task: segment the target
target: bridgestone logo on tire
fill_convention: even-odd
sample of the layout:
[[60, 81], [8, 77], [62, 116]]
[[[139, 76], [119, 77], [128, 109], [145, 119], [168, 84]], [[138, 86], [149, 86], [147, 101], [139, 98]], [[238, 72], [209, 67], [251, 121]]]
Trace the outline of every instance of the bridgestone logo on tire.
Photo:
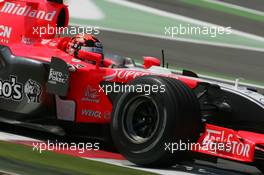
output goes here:
[[22, 100], [23, 94], [22, 95], [23, 86], [22, 84], [17, 82], [17, 77], [11, 75], [9, 79], [10, 80], [1, 80], [0, 78], [0, 98], [11, 99], [17, 101], [18, 101]]

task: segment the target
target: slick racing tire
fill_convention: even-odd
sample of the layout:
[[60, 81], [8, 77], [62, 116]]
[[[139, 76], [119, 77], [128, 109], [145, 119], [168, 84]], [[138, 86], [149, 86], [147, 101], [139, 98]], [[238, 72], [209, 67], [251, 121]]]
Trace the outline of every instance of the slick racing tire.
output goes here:
[[260, 160], [256, 162], [256, 166], [262, 173], [263, 175], [264, 173], [264, 162]]
[[[127, 91], [120, 95], [115, 102], [113, 108], [111, 127], [111, 132], [116, 148], [130, 161], [141, 166], [158, 167], [167, 167], [181, 161], [189, 160], [189, 152], [187, 146], [188, 143], [196, 143], [200, 133], [201, 123], [200, 110], [198, 101], [192, 90], [183, 83], [177, 80], [169, 78], [153, 76], [144, 76], [135, 79], [128, 83], [129, 87], [142, 87], [143, 91]], [[152, 90], [150, 93], [146, 93], [145, 89], [151, 89], [152, 86]], [[180, 143], [187, 145], [180, 150]], [[158, 92], [154, 91], [154, 87], [159, 88]], [[176, 148], [176, 144], [178, 144], [178, 148]]]

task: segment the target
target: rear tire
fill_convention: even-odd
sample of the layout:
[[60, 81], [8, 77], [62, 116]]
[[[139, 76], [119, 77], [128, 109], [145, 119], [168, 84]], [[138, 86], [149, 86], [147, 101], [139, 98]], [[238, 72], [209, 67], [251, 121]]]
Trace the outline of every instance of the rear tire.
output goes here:
[[164, 92], [160, 91], [156, 93], [152, 92], [148, 95], [143, 94], [146, 92], [126, 92], [122, 94], [114, 104], [113, 109], [111, 127], [111, 131], [114, 142], [118, 150], [130, 161], [136, 164], [144, 166], [160, 166], [158, 167], [170, 166], [179, 161], [189, 160], [188, 151], [176, 151], [173, 153], [167, 149], [165, 151], [166, 145], [176, 143], [196, 143], [199, 136], [201, 122], [201, 118], [199, 104], [197, 98], [190, 88], [181, 82], [175, 79], [153, 76], [145, 76], [134, 79], [128, 85], [140, 85], [143, 87], [149, 86], [150, 87], [156, 86], [160, 87], [164, 87]]

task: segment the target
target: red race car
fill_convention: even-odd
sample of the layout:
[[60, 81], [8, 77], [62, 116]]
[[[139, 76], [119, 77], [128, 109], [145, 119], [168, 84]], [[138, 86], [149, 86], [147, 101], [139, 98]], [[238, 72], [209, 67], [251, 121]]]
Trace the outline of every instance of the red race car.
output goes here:
[[81, 134], [113, 140], [116, 147], [127, 159], [134, 163], [145, 166], [171, 166], [177, 161], [189, 160], [193, 155], [201, 154], [205, 156], [223, 158], [255, 165], [263, 172], [264, 162], [264, 96], [256, 91], [248, 88], [200, 79], [196, 74], [190, 71], [185, 71], [181, 74], [175, 73], [168, 69], [161, 67], [158, 59], [145, 56], [143, 65], [138, 65], [130, 58], [115, 56], [108, 56], [104, 54], [102, 43], [95, 37], [91, 35], [79, 35], [72, 37], [55, 37], [55, 32], [38, 33], [45, 28], [60, 28], [68, 26], [69, 14], [67, 6], [59, 1], [35, 0], [5, 0], [0, 2], [0, 121], [13, 124], [39, 129], [58, 134]]

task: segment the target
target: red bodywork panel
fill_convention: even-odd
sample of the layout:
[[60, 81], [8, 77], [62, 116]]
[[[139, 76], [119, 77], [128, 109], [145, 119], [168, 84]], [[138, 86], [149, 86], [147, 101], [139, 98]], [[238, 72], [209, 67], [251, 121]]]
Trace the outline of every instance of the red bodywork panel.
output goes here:
[[[14, 55], [49, 63], [52, 57], [56, 57], [77, 68], [77, 72], [71, 72], [70, 79], [70, 87], [67, 98], [69, 100], [73, 100], [76, 104], [76, 111], [75, 122], [109, 123], [112, 109], [112, 105], [109, 99], [103, 92], [99, 92], [99, 84], [103, 81], [126, 83], [139, 76], [154, 74], [146, 69], [138, 70], [132, 70], [108, 68], [108, 66], [112, 64], [112, 60], [105, 58], [104, 67], [99, 67], [99, 62], [95, 54], [85, 55], [85, 60], [76, 59], [64, 52], [70, 37], [59, 38], [55, 38], [55, 35], [46, 34], [40, 37], [34, 33], [34, 28], [45, 27], [50, 26], [55, 27], [63, 21], [64, 26], [68, 26], [69, 18], [68, 8], [63, 4], [48, 2], [45, 0], [36, 0], [18, 1], [6, 0], [0, 3], [0, 20], [3, 26], [11, 29], [3, 32], [1, 41], [0, 39], [0, 44], [9, 46], [9, 47]], [[187, 78], [177, 76], [172, 74], [168, 76], [181, 80], [192, 88], [196, 87], [198, 81]], [[90, 91], [95, 91], [93, 95], [93, 99], [87, 99], [86, 94]], [[150, 67], [151, 62], [155, 61], [155, 64], [159, 64], [157, 60], [149, 58], [147, 67]], [[97, 113], [95, 117], [88, 117], [87, 115], [91, 110]], [[86, 61], [90, 59], [93, 60], [97, 59], [97, 64], [93, 65]], [[59, 16], [62, 11], [65, 15], [63, 20]]]
[[[197, 86], [198, 81], [190, 78], [173, 74], [168, 75], [156, 74], [152, 73], [146, 69], [138, 70], [129, 70], [121, 68], [117, 69], [105, 67], [98, 67], [98, 65], [91, 64], [82, 60], [74, 58], [63, 51], [59, 49], [61, 41], [66, 38], [56, 38], [54, 39], [44, 39], [39, 42], [35, 42], [30, 45], [26, 45], [22, 43], [17, 43], [9, 44], [10, 49], [12, 50], [13, 54], [17, 56], [21, 56], [35, 60], [46, 62], [50, 62], [52, 56], [60, 58], [77, 68], [77, 72], [71, 72], [70, 81], [70, 87], [67, 99], [75, 101], [77, 107], [75, 120], [78, 124], [79, 122], [98, 123], [110, 123], [110, 116], [112, 109], [112, 104], [111, 102], [104, 92], [99, 92], [100, 88], [99, 86], [101, 82], [106, 81], [120, 83], [126, 83], [139, 76], [150, 75], [155, 75], [175, 78], [185, 82], [191, 89]], [[96, 99], [85, 99], [85, 93], [90, 90], [96, 91]], [[89, 110], [96, 111], [101, 114], [97, 114], [98, 117], [89, 117], [83, 114], [89, 112]], [[110, 64], [111, 60], [105, 57], [105, 62], [106, 66]], [[91, 60], [94, 60], [95, 55], [89, 55], [92, 57]]]
[[264, 135], [246, 131], [234, 131], [234, 130], [209, 124], [206, 124], [205, 131], [198, 141], [197, 145], [201, 145], [192, 149], [200, 153], [201, 153], [228, 159], [244, 162], [253, 162], [254, 158], [255, 146], [259, 144], [264, 144]]
[[52, 28], [59, 27], [64, 27], [68, 26], [69, 20], [69, 15], [68, 8], [63, 4], [61, 4], [50, 2], [48, 4], [46, 0], [38, 0], [22, 1], [6, 0], [0, 3], [0, 22], [1, 20], [0, 29], [0, 44], [7, 45], [11, 43], [19, 42], [23, 42], [28, 44], [38, 39], [43, 38], [41, 39], [47, 38], [54, 38], [57, 33], [50, 31], [40, 37], [39, 31], [41, 26], [47, 28], [48, 26]]

